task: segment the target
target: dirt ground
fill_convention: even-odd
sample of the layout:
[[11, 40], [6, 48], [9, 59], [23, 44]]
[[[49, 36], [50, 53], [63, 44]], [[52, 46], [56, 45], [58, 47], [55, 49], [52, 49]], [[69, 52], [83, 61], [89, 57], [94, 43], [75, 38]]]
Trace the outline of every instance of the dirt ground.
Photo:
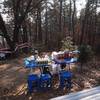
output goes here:
[[56, 76], [54, 76], [53, 83], [53, 88], [51, 90], [40, 92], [30, 94], [32, 95], [27, 94], [27, 76], [29, 72], [29, 70], [24, 67], [23, 61], [23, 57], [19, 58], [7, 61], [0, 62], [0, 100], [47, 100], [51, 98], [53, 98], [59, 96], [65, 95], [71, 92], [81, 91], [82, 90], [88, 88], [94, 87], [100, 85], [100, 59], [96, 59], [96, 63], [92, 62], [93, 63], [89, 63], [84, 66], [83, 67], [83, 73], [81, 73], [78, 71], [77, 64], [71, 70], [73, 73], [73, 80], [72, 78], [73, 86], [72, 88], [69, 92], [67, 89], [61, 90], [58, 87], [59, 82], [58, 81], [58, 77]]

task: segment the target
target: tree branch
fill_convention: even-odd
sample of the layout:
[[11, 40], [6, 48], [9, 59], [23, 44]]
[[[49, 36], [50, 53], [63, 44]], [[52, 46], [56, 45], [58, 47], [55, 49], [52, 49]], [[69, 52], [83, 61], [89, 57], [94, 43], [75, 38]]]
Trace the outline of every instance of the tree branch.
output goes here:
[[24, 18], [25, 18], [28, 12], [28, 10], [31, 4], [32, 0], [29, 0], [28, 4], [27, 5], [26, 9], [22, 16], [19, 17], [19, 22], [22, 23]]
[[27, 12], [30, 12], [35, 8], [43, 1], [45, 0], [40, 0], [35, 6], [28, 10], [30, 11]]

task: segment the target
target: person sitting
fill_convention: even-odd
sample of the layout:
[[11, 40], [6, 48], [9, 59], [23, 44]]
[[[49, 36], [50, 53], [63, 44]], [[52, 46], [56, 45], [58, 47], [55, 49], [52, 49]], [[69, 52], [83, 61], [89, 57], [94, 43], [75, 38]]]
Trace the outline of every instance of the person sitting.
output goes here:
[[48, 74], [52, 76], [50, 70], [49, 72], [49, 67], [44, 67], [43, 70], [43, 74]]
[[66, 63], [62, 63], [64, 64], [61, 64], [61, 68], [63, 71], [66, 67]]

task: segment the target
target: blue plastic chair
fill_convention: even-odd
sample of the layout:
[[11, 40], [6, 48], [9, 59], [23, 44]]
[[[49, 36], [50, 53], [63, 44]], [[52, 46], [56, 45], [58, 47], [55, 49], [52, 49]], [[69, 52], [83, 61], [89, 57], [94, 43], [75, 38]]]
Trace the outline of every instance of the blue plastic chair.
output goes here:
[[72, 73], [68, 71], [62, 71], [59, 73], [60, 77], [60, 88], [63, 89], [64, 87], [71, 88], [72, 84], [71, 80], [72, 78]]
[[32, 92], [33, 91], [37, 91], [39, 88], [39, 77], [37, 75], [33, 74], [31, 75], [29, 75], [28, 78], [28, 89], [31, 94]]
[[52, 78], [50, 74], [41, 74], [40, 79], [39, 86], [40, 84], [40, 90], [46, 90], [51, 88], [52, 84], [51, 80], [52, 82]]

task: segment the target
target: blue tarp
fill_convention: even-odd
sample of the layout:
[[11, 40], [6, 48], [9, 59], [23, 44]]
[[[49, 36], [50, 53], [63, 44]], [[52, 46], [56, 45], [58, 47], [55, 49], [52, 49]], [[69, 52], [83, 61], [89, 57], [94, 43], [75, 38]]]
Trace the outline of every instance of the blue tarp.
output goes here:
[[58, 64], [68, 64], [77, 62], [77, 58], [69, 58], [71, 59], [66, 59], [62, 60], [54, 59], [55, 63]]
[[34, 60], [31, 60], [25, 59], [24, 62], [25, 67], [28, 68], [32, 68], [41, 67], [48, 66], [48, 64], [36, 64], [38, 63]]

